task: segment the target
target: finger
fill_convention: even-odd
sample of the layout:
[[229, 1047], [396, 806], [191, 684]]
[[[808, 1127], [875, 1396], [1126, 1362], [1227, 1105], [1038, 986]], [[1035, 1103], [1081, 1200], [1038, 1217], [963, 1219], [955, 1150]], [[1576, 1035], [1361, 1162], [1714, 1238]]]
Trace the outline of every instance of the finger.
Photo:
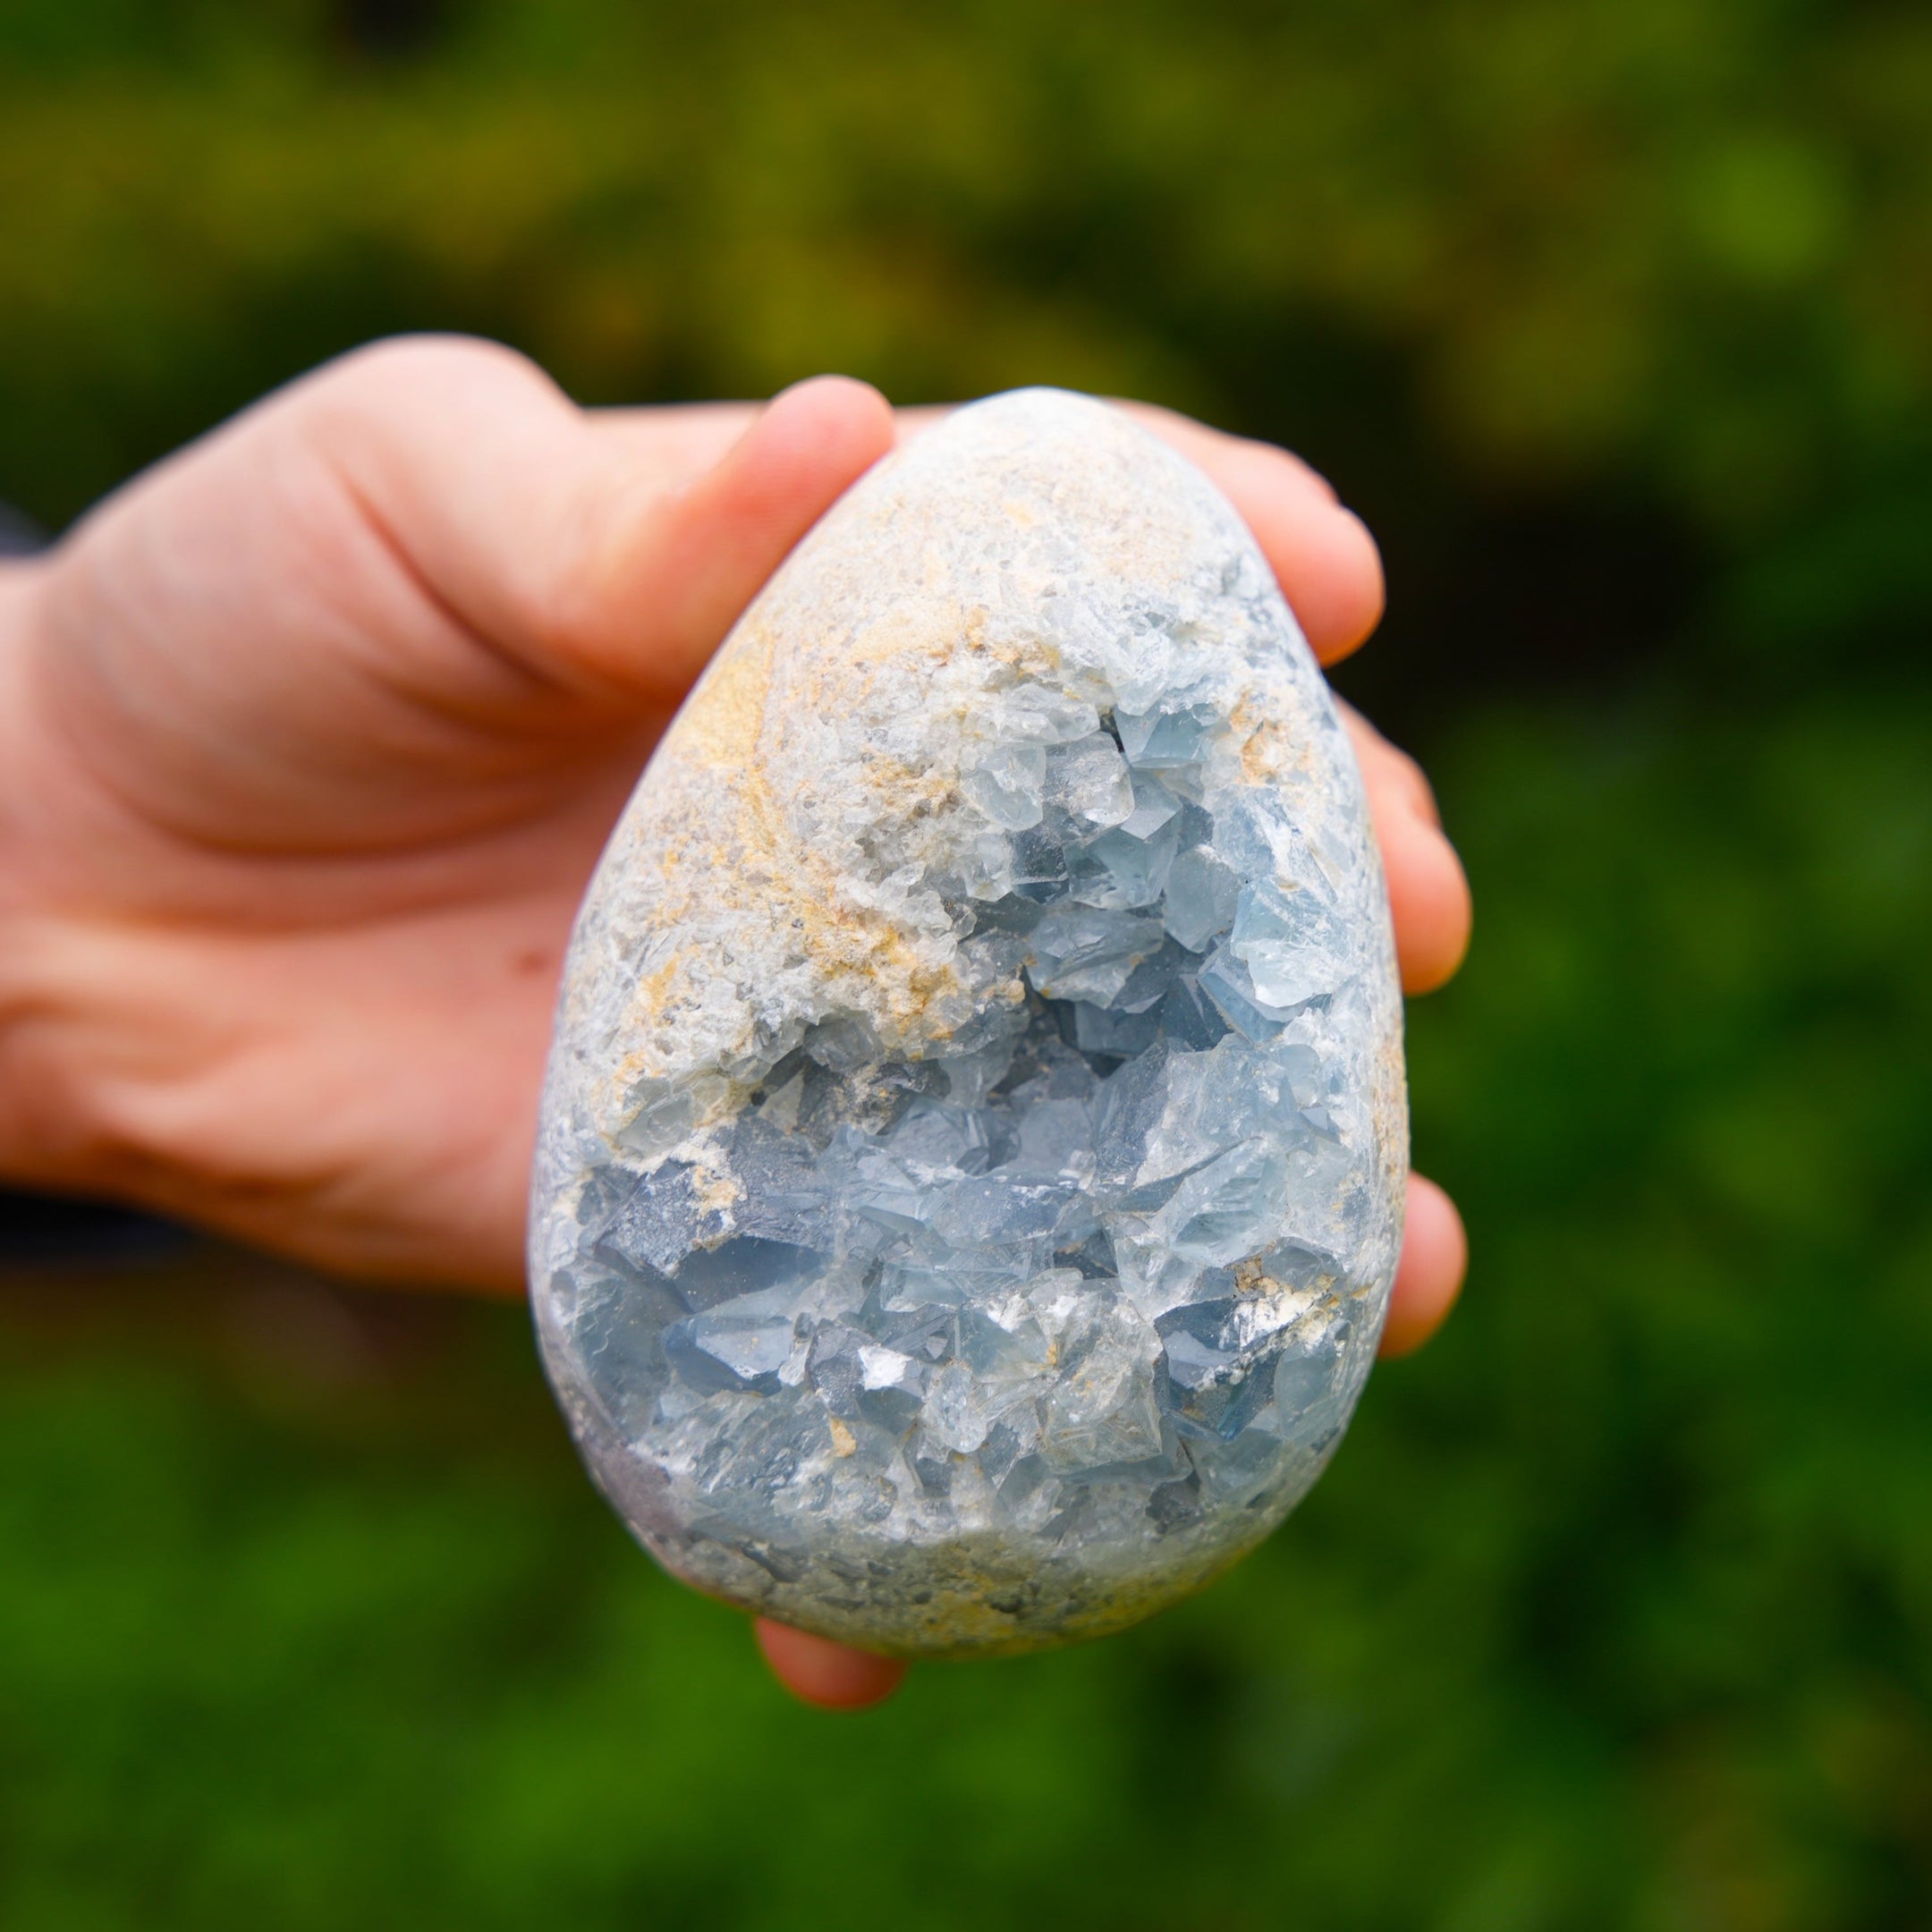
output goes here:
[[746, 401], [637, 407], [601, 407], [586, 411], [587, 425], [614, 450], [622, 450], [641, 472], [655, 470], [665, 485], [675, 487], [690, 482], [724, 459], [767, 405]]
[[[724, 458], [680, 493], [651, 497], [648, 539], [641, 542], [617, 519], [600, 558], [587, 559], [593, 599], [585, 646], [593, 658], [605, 648], [604, 625], [627, 606], [650, 598], [656, 603], [664, 668], [679, 691], [693, 679], [732, 623], [794, 546], [843, 491], [894, 445], [891, 410], [876, 390], [847, 378], [826, 376], [781, 393], [752, 422]], [[624, 631], [620, 622], [610, 639], [622, 655]]]
[[[790, 389], [760, 410], [716, 462], [691, 475], [580, 411], [530, 362], [491, 343], [429, 339], [380, 345], [317, 378], [309, 399], [339, 469], [430, 590], [465, 623], [540, 675], [569, 687], [665, 705], [679, 699], [741, 610], [817, 518], [894, 442], [890, 410], [874, 389], [842, 377], [821, 377]], [[730, 416], [689, 419], [683, 453], [688, 462]]]
[[1419, 765], [1385, 739], [1349, 706], [1339, 706], [1354, 747], [1382, 855], [1403, 987], [1411, 995], [1432, 991], [1453, 977], [1466, 953], [1472, 927], [1472, 900], [1462, 862], [1442, 829], [1432, 791]]
[[856, 1649], [762, 1617], [754, 1622], [756, 1641], [780, 1682], [802, 1700], [826, 1709], [854, 1710], [877, 1704], [894, 1691], [906, 1673], [904, 1662]]
[[1468, 1267], [1467, 1235], [1456, 1207], [1441, 1187], [1421, 1176], [1412, 1174], [1409, 1181], [1404, 1238], [1378, 1352], [1382, 1358], [1400, 1357], [1422, 1346], [1442, 1325], [1458, 1298]]
[[1369, 637], [1384, 612], [1385, 583], [1378, 549], [1362, 521], [1338, 503], [1333, 489], [1308, 463], [1275, 445], [1228, 435], [1169, 411], [1139, 403], [1122, 403], [1127, 411], [1207, 473], [1239, 511], [1258, 541], [1316, 656], [1326, 665], [1347, 656]]

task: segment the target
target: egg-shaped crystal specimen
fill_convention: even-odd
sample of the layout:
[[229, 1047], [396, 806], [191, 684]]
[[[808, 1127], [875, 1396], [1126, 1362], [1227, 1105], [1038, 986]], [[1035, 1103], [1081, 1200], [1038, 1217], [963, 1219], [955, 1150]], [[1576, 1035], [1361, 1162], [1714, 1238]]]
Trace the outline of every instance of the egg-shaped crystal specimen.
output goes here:
[[653, 757], [597, 871], [571, 946], [544, 1106], [530, 1224], [532, 1295], [547, 1366], [592, 1473], [648, 1550], [695, 1587], [825, 1635], [903, 1655], [1019, 1649], [1122, 1627], [1201, 1585], [1266, 1535], [1318, 1477], [1368, 1376], [1399, 1247], [1407, 1135], [1397, 985], [1385, 890], [1357, 770], [1324, 682], [1250, 532], [1203, 475], [1123, 413], [1089, 399], [1033, 389], [964, 408], [868, 474], [816, 527], [739, 623]]

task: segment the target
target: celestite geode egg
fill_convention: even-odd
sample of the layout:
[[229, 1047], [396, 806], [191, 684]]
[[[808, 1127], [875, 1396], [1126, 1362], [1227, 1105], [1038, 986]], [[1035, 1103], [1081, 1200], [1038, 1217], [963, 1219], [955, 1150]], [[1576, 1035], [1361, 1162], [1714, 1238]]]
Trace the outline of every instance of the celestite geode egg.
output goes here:
[[697, 1588], [831, 1636], [908, 1655], [1021, 1648], [1115, 1629], [1197, 1588], [1266, 1535], [1317, 1479], [1368, 1376], [1399, 1246], [1407, 1138], [1399, 1000], [1385, 892], [1355, 766], [1321, 677], [1246, 527], [1201, 473], [1114, 409], [1038, 389], [966, 408], [870, 473], [825, 517], [743, 617], [656, 753], [604, 856], [573, 936], [545, 1100], [531, 1222], [531, 1287], [546, 1364], [594, 1476], [652, 1554]]

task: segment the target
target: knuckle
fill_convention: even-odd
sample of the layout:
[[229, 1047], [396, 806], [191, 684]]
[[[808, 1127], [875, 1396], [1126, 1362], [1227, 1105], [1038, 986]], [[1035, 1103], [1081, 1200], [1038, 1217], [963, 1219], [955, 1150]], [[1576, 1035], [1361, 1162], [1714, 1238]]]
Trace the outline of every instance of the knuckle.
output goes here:
[[453, 333], [422, 333], [386, 337], [350, 351], [325, 367], [323, 374], [348, 384], [380, 386], [419, 379], [427, 374], [447, 370], [534, 372], [535, 366], [518, 351], [485, 338]]
[[363, 345], [322, 366], [299, 387], [302, 400], [324, 427], [342, 427], [352, 431], [386, 428], [401, 411], [429, 400], [472, 408], [487, 405], [477, 392], [550, 383], [537, 365], [517, 351], [483, 338], [452, 334], [393, 336]]

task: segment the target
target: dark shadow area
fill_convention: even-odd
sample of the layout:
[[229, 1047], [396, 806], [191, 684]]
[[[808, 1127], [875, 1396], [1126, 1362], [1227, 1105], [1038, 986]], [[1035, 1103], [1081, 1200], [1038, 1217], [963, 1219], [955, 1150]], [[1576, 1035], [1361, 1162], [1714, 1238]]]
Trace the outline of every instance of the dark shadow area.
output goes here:
[[176, 1224], [112, 1205], [0, 1190], [0, 1275], [15, 1268], [64, 1265], [79, 1266], [135, 1265], [179, 1252], [193, 1238]]

